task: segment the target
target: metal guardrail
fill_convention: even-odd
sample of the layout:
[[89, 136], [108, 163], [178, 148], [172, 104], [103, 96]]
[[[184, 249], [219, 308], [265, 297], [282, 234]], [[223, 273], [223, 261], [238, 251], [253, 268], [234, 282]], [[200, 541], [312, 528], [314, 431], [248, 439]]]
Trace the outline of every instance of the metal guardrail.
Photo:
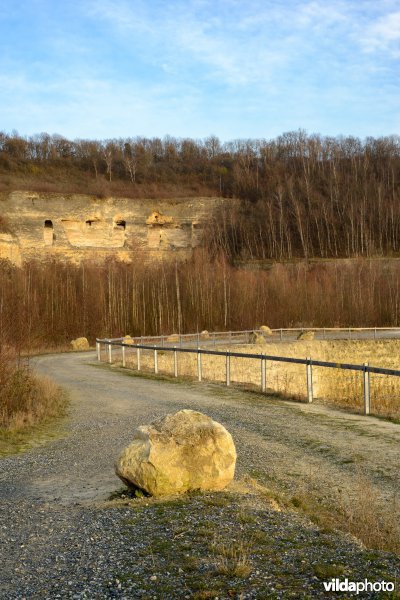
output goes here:
[[[296, 340], [298, 335], [308, 332], [314, 333], [316, 339], [320, 340], [337, 339], [343, 340], [370, 339], [400, 339], [400, 327], [376, 327], [358, 328], [354, 327], [338, 328], [333, 327], [315, 328], [301, 327], [303, 328], [280, 328], [270, 329], [271, 334], [265, 337], [266, 342], [287, 341], [291, 341]], [[229, 331], [215, 332], [207, 332], [205, 334], [199, 332], [186, 334], [176, 334], [161, 336], [143, 336], [131, 338], [138, 343], [154, 343], [158, 342], [163, 347], [170, 345], [176, 344], [183, 348], [183, 344], [208, 344], [215, 345], [221, 338], [225, 344], [236, 344], [241, 341], [248, 343], [250, 335], [256, 332], [262, 334], [262, 330], [254, 329], [252, 330]], [[123, 341], [125, 338], [110, 338], [110, 341]], [[169, 338], [176, 338], [170, 341]]]
[[[231, 386], [230, 363], [232, 357], [251, 359], [260, 361], [260, 385], [262, 393], [266, 391], [266, 362], [271, 361], [305, 365], [306, 398], [308, 403], [313, 402], [313, 366], [363, 372], [363, 390], [364, 414], [369, 415], [371, 411], [370, 378], [370, 373], [400, 377], [400, 370], [389, 369], [369, 366], [369, 363], [355, 364], [314, 360], [310, 357], [304, 358], [287, 357], [264, 354], [256, 354], [215, 350], [209, 350], [198, 347], [194, 349], [187, 347], [168, 346], [162, 343], [162, 338], [144, 338], [147, 339], [158, 339], [160, 344], [145, 344], [141, 343], [123, 342], [124, 338], [104, 339], [96, 339], [97, 359], [101, 361], [101, 344], [106, 347], [109, 363], [112, 363], [112, 347], [122, 347], [122, 366], [126, 367], [126, 349], [136, 349], [137, 357], [137, 370], [141, 371], [141, 350], [150, 350], [154, 352], [154, 372], [158, 374], [158, 353], [161, 349], [165, 352], [174, 352], [174, 376], [178, 378], [178, 353], [189, 353], [197, 355], [197, 372], [198, 380], [202, 382], [202, 363], [201, 356], [206, 355], [225, 356], [225, 382], [227, 386]], [[181, 336], [180, 341], [194, 335], [197, 341], [199, 334], [186, 334]], [[233, 336], [239, 333], [253, 333], [252, 332], [231, 332]], [[223, 332], [226, 337], [228, 332]]]

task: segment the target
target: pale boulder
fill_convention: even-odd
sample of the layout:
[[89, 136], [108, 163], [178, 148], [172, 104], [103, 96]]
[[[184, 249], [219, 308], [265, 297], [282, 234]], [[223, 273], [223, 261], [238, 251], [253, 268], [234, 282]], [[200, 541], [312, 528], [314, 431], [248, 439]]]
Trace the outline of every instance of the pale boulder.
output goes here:
[[86, 337], [81, 337], [71, 341], [71, 345], [73, 350], [78, 351], [82, 351], [89, 350], [90, 348], [89, 343]]
[[124, 483], [141, 489], [153, 496], [162, 496], [186, 492], [192, 490], [222, 490], [230, 483], [234, 476], [236, 460], [236, 450], [230, 433], [220, 424], [214, 421], [208, 416], [194, 410], [181, 410], [149, 425], [140, 427], [135, 431], [132, 443], [122, 452], [116, 464], [116, 473]]
[[267, 335], [270, 336], [272, 335], [272, 331], [268, 326], [264, 325], [263, 324], [260, 328], [260, 332], [261, 331], [263, 335]]
[[133, 338], [129, 335], [125, 335], [122, 341], [124, 342], [122, 343], [129, 345], [133, 345], [135, 342]]
[[210, 335], [208, 331], [207, 330], [204, 330], [200, 333], [200, 337], [203, 339], [209, 339], [210, 337]]
[[313, 331], [306, 331], [302, 332], [298, 335], [297, 340], [304, 341], [310, 341], [314, 340], [315, 336], [315, 332]]
[[170, 342], [178, 342], [180, 341], [180, 337], [179, 334], [177, 334], [173, 333], [167, 337], [167, 341]]
[[255, 331], [251, 333], [249, 339], [250, 343], [255, 344], [259, 344], [261, 345], [266, 343], [266, 340], [264, 336]]

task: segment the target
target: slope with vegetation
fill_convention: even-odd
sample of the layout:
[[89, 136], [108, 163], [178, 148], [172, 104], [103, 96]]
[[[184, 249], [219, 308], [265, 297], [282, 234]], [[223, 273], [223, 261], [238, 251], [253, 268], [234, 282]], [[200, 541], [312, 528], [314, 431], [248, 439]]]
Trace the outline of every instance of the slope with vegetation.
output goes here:
[[238, 140], [222, 143], [214, 135], [202, 141], [188, 139], [139, 137], [107, 140], [69, 140], [58, 135], [41, 134], [28, 137], [0, 132], [0, 190], [25, 189], [36, 191], [82, 192], [104, 197], [108, 195], [131, 197], [166, 197], [220, 195], [232, 199], [212, 222], [210, 240], [215, 249], [222, 249], [232, 258], [256, 258], [280, 260], [295, 258], [397, 255], [400, 249], [400, 137], [394, 136], [362, 140], [352, 137], [328, 137], [309, 135], [301, 130], [284, 134], [272, 140]]

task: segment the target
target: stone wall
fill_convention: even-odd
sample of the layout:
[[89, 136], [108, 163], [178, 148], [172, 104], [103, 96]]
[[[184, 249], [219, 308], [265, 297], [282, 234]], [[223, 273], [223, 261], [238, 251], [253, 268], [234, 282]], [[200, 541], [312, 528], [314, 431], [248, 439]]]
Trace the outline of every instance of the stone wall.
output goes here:
[[110, 198], [102, 199], [84, 195], [66, 195], [54, 193], [15, 192], [0, 195], [0, 214], [6, 218], [8, 230], [0, 234], [0, 258], [6, 258], [18, 265], [32, 258], [44, 260], [58, 258], [79, 263], [83, 258], [99, 261], [111, 256], [129, 262], [135, 254], [140, 253], [145, 260], [156, 260], [162, 258], [185, 258], [191, 255], [192, 249], [200, 244], [204, 224], [214, 208], [222, 200], [217, 198], [196, 198], [171, 200]]

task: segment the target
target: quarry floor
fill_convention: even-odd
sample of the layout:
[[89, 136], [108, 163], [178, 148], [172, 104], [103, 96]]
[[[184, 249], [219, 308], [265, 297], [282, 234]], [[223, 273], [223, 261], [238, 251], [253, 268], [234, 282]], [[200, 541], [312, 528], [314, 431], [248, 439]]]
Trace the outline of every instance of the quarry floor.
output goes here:
[[[172, 382], [129, 376], [119, 370], [95, 365], [93, 352], [36, 357], [34, 367], [67, 389], [72, 401], [63, 436], [31, 451], [0, 459], [1, 502], [0, 529], [0, 598], [221, 598], [326, 598], [322, 582], [333, 576], [392, 580], [400, 578], [400, 560], [390, 553], [366, 550], [356, 539], [316, 524], [289, 508], [314, 504], [329, 514], [330, 506], [341, 507], [348, 518], [363, 520], [371, 528], [385, 511], [398, 520], [400, 425], [369, 417], [351, 415], [323, 406], [299, 404], [212, 385], [183, 382]], [[228, 492], [165, 501], [117, 499], [110, 502], [110, 496], [122, 487], [114, 472], [113, 464], [121, 449], [128, 444], [136, 427], [186, 407], [205, 412], [226, 426], [234, 438], [238, 455], [236, 482]], [[220, 565], [238, 558], [231, 547], [236, 544], [250, 565], [250, 574], [244, 575]]]

